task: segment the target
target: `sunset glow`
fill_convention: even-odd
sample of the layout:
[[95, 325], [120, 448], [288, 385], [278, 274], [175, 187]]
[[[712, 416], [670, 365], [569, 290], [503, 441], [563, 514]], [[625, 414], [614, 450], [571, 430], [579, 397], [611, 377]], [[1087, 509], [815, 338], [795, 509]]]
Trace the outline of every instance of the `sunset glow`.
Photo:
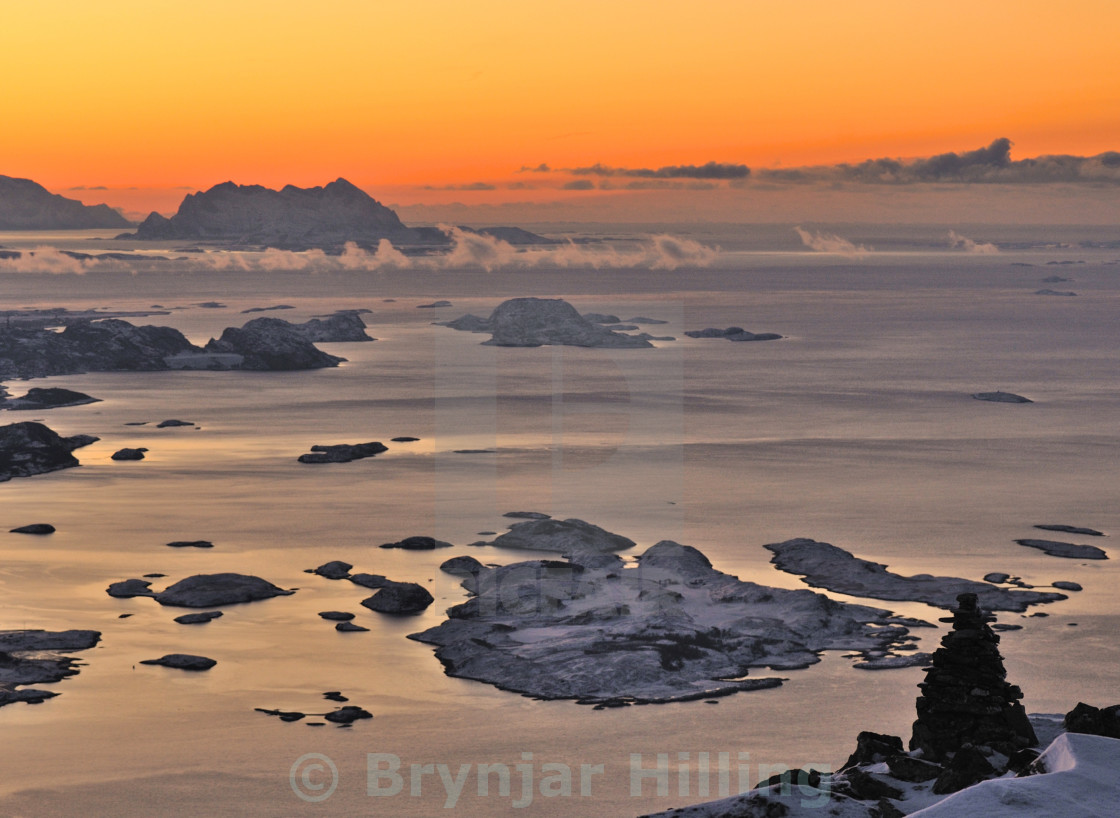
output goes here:
[[55, 191], [104, 185], [108, 191], [74, 191], [72, 195], [140, 211], [182, 195], [156, 195], [156, 188], [204, 188], [227, 179], [273, 186], [322, 184], [339, 176], [400, 201], [540, 199], [517, 168], [547, 163], [552, 169], [602, 164], [639, 167], [718, 162], [784, 167], [967, 150], [1010, 136], [1017, 157], [1056, 153], [1091, 155], [1116, 148], [1120, 124], [1120, 72], [1116, 71], [1115, 42], [1120, 6], [1107, 0], [1077, 0], [1060, 7], [1037, 0], [987, 3], [809, 2], [564, 2], [532, 5], [494, 0], [464, 3], [429, 0], [405, 4], [332, 0], [316, 3], [203, 0], [189, 5], [107, 0], [101, 3], [10, 4], [5, 11], [5, 126], [0, 132], [1, 173], [35, 179]]

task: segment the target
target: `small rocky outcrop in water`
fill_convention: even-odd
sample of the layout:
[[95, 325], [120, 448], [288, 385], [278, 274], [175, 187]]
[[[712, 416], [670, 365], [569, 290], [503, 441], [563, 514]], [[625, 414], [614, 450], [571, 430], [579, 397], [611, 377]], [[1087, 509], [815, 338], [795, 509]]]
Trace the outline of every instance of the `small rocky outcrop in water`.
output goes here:
[[474, 332], [485, 331], [492, 334], [491, 339], [482, 343], [488, 345], [518, 347], [536, 347], [544, 345], [561, 345], [610, 348], [651, 348], [652, 344], [647, 340], [616, 332], [587, 320], [569, 303], [561, 299], [544, 299], [528, 297], [507, 300], [495, 308], [487, 320], [468, 315], [442, 325]]
[[63, 437], [41, 423], [30, 421], [0, 427], [0, 483], [16, 477], [26, 477], [81, 465], [72, 452], [76, 449], [96, 441], [98, 438], [86, 435]]
[[311, 445], [310, 453], [298, 456], [298, 462], [312, 464], [335, 463], [343, 463], [374, 456], [389, 449], [378, 441], [356, 444]]
[[422, 550], [430, 550], [441, 548], [452, 547], [451, 543], [439, 540], [429, 536], [410, 536], [396, 542], [386, 543], [379, 546], [380, 548], [385, 549]]
[[216, 660], [207, 657], [189, 654], [176, 654], [165, 655], [157, 659], [141, 660], [140, 664], [161, 666], [171, 668], [192, 671], [206, 671], [217, 664]]
[[1028, 538], [1014, 540], [1018, 545], [1039, 549], [1052, 556], [1073, 559], [1104, 560], [1109, 558], [1103, 549], [1091, 545], [1067, 543], [1058, 541]]
[[56, 530], [53, 525], [46, 523], [35, 523], [26, 525], [11, 529], [9, 533], [16, 533], [36, 535], [44, 535], [54, 533]]
[[227, 572], [214, 574], [201, 574], [188, 577], [173, 584], [161, 592], [155, 593], [149, 590], [150, 583], [144, 580], [132, 579], [110, 584], [107, 594], [119, 598], [127, 598], [137, 596], [152, 596], [162, 605], [169, 606], [199, 608], [250, 602], [285, 595], [292, 595], [294, 591], [282, 589], [256, 576]]
[[57, 387], [55, 388], [30, 388], [24, 396], [17, 398], [12, 398], [0, 403], [0, 409], [19, 410], [41, 410], [82, 405], [97, 402], [101, 400], [79, 392]]
[[115, 452], [111, 455], [111, 459], [115, 461], [139, 461], [145, 459], [145, 453], [149, 450], [145, 447], [139, 447], [137, 448], [123, 448]]
[[239, 369], [266, 371], [304, 370], [338, 366], [345, 359], [320, 351], [297, 326], [281, 319], [268, 317], [261, 317], [249, 321], [240, 328], [227, 328], [218, 339], [211, 339], [204, 348], [209, 353], [241, 355]]
[[773, 340], [782, 339], [781, 335], [774, 333], [755, 333], [749, 332], [740, 327], [730, 327], [725, 329], [707, 328], [703, 330], [691, 331], [686, 331], [684, 335], [694, 338], [720, 338], [731, 341], [740, 342]]
[[426, 609], [434, 600], [431, 594], [422, 586], [417, 583], [386, 581], [374, 595], [362, 601], [362, 605], [379, 613], [400, 614], [406, 614], [417, 613]]
[[1033, 401], [1023, 396], [1011, 393], [1000, 391], [990, 392], [975, 393], [971, 396], [977, 400], [992, 402], [1022, 404], [1033, 403]]
[[377, 340], [366, 334], [366, 325], [356, 310], [343, 310], [325, 318], [313, 318], [301, 324], [293, 325], [302, 333], [305, 338], [313, 343], [326, 342], [364, 342]]

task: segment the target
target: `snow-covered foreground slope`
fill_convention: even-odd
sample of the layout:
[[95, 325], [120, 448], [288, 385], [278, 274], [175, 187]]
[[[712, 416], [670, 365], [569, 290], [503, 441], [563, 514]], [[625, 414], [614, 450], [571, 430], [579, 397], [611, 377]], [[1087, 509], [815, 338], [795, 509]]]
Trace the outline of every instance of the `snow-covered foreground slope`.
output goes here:
[[[904, 791], [903, 799], [893, 799], [886, 804], [913, 818], [1115, 818], [1120, 812], [1120, 740], [1076, 733], [1061, 733], [1031, 766], [1032, 774], [1021, 777], [1008, 776], [985, 781], [938, 800], [927, 785], [913, 785], [891, 779], [891, 783]], [[818, 789], [798, 782], [796, 770], [785, 793], [776, 785], [767, 794], [755, 789], [748, 793], [646, 816], [650, 818], [786, 818], [875, 818], [884, 814], [882, 801], [858, 800], [831, 791], [826, 779]], [[865, 768], [882, 780], [886, 764]]]
[[931, 806], [911, 814], [923, 818], [960, 818], [964, 816], [983, 816], [989, 818], [1111, 818], [1120, 814], [1120, 740], [1076, 733], [1064, 733], [1055, 739], [1035, 763], [1041, 774], [1018, 778], [1003, 778], [986, 781], [954, 794]]

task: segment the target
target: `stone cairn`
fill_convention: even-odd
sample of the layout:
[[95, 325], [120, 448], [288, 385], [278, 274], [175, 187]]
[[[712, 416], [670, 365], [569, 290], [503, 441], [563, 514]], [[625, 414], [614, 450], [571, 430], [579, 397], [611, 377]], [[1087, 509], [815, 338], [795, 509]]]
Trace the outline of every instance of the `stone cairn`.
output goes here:
[[1007, 756], [1037, 744], [1037, 739], [1020, 700], [1023, 694], [1019, 687], [1007, 683], [1003, 660], [998, 650], [999, 636], [987, 625], [993, 618], [980, 609], [976, 594], [966, 593], [958, 596], [958, 607], [941, 622], [951, 622], [954, 628], [943, 637], [940, 648], [934, 652], [916, 704], [917, 715], [909, 745], [910, 750], [921, 750], [923, 759], [942, 763], [965, 747], [988, 748]]

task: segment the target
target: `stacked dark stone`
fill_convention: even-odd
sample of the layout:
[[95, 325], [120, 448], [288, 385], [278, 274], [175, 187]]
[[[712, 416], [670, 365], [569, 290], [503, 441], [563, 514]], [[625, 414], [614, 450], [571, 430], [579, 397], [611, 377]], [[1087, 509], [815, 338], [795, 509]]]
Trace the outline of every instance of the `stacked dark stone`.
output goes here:
[[909, 744], [911, 750], [921, 750], [925, 759], [942, 763], [965, 747], [989, 748], [1009, 757], [1022, 748], [1037, 745], [1037, 739], [1020, 700], [1023, 691], [1006, 681], [1006, 672], [998, 649], [999, 637], [987, 624], [992, 618], [979, 608], [976, 594], [966, 593], [957, 596], [958, 606], [951, 617], [940, 620], [953, 623], [953, 630], [943, 637], [940, 648], [934, 653], [924, 682], [919, 685], [922, 693], [916, 701], [917, 717]]

